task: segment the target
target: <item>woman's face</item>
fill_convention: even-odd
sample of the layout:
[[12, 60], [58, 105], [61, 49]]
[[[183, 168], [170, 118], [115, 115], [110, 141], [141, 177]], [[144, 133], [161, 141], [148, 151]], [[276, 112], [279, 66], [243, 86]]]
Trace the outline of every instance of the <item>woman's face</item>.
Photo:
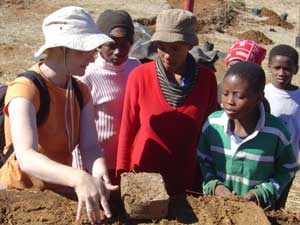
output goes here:
[[172, 73], [176, 73], [180, 74], [185, 71], [187, 54], [191, 48], [192, 47], [188, 44], [184, 42], [174, 42], [170, 43], [164, 42], [158, 42], [157, 45], [157, 51], [159, 56], [162, 61], [163, 64], [166, 71]]
[[97, 51], [96, 49], [89, 51], [80, 51], [66, 48], [65, 51], [65, 64], [67, 71], [73, 75], [79, 76], [83, 76], [85, 73], [86, 67], [88, 66], [90, 62], [94, 62], [96, 57]]

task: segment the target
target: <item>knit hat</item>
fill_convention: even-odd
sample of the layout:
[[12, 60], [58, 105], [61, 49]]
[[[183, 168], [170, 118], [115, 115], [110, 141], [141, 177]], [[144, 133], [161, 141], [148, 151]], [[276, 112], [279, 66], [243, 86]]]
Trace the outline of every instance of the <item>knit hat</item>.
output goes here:
[[57, 47], [64, 47], [76, 50], [83, 51], [89, 51], [95, 49], [99, 46], [107, 42], [112, 42], [113, 40], [109, 37], [99, 31], [95, 23], [89, 13], [84, 9], [80, 7], [70, 6], [59, 9], [51, 14], [44, 19], [42, 27], [45, 39], [44, 45], [35, 53], [34, 57], [40, 57], [44, 51], [50, 48]]
[[225, 65], [228, 65], [231, 61], [235, 60], [248, 61], [253, 62], [259, 65], [261, 65], [261, 64], [265, 57], [266, 53], [266, 49], [259, 45], [255, 42], [251, 40], [238, 40], [233, 42], [233, 44], [228, 52], [228, 54], [226, 58], [225, 59]]
[[186, 10], [180, 9], [168, 9], [160, 12], [157, 17], [156, 24], [156, 29], [155, 33], [151, 36], [151, 41], [174, 42], [182, 41], [187, 43], [193, 46], [198, 44], [198, 39], [196, 35], [195, 27], [196, 23], [196, 17], [190, 12]]
[[[127, 37], [128, 40], [132, 43], [133, 43], [134, 31], [134, 27], [132, 19], [128, 12], [127, 12], [123, 10], [106, 10], [100, 14], [96, 22], [97, 25], [101, 32], [112, 37]], [[115, 27], [119, 27], [115, 29], [114, 30]]]

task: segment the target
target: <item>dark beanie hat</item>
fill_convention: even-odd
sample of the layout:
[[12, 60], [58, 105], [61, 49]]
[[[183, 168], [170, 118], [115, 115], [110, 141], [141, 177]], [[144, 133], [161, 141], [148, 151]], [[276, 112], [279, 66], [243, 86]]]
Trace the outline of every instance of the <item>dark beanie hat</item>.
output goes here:
[[127, 12], [123, 10], [105, 10], [104, 12], [100, 14], [96, 22], [97, 26], [98, 26], [99, 30], [105, 34], [110, 36], [110, 34], [113, 28], [118, 26], [123, 27], [126, 29], [126, 36], [131, 43], [133, 43], [134, 29], [134, 27], [132, 19], [128, 12]]

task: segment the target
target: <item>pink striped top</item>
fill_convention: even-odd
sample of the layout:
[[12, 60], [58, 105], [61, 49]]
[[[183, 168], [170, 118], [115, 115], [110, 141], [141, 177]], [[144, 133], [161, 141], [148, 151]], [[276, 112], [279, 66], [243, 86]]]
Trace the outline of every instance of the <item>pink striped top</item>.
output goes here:
[[124, 94], [128, 75], [130, 71], [140, 64], [139, 60], [134, 58], [130, 58], [122, 64], [118, 66], [115, 66], [107, 62], [99, 55], [94, 63], [90, 63], [86, 70], [85, 75], [80, 79], [90, 88], [95, 110], [95, 119], [98, 136], [98, 141], [100, 146], [103, 150], [108, 169], [115, 169], [116, 163], [116, 157], [118, 138], [120, 126]]

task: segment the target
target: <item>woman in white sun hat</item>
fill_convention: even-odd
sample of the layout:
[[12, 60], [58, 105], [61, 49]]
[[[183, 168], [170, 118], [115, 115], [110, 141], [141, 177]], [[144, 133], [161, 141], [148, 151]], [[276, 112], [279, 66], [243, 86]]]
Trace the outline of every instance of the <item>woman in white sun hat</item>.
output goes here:
[[[9, 146], [13, 143], [14, 151], [0, 169], [0, 187], [21, 189], [34, 187], [44, 189], [49, 189], [62, 193], [66, 191], [68, 186], [75, 189], [79, 201], [78, 206], [77, 217], [79, 221], [82, 206], [85, 204], [88, 216], [91, 222], [100, 222], [99, 208], [101, 203], [107, 217], [111, 216], [107, 199], [109, 191], [116, 190], [119, 186], [112, 186], [108, 178], [105, 164], [98, 146], [91, 96], [87, 86], [71, 77], [74, 75], [83, 76], [86, 68], [89, 63], [94, 61], [96, 50], [99, 46], [113, 40], [99, 31], [92, 18], [84, 8], [71, 6], [62, 8], [46, 17], [43, 23], [43, 30], [45, 38], [45, 43], [36, 53], [34, 57], [45, 56], [44, 60], [34, 65], [30, 70], [35, 72], [40, 77], [47, 88], [50, 100], [48, 113], [42, 124], [37, 125], [36, 119], [40, 108], [43, 104], [40, 97], [40, 91], [31, 80], [21, 76], [9, 84], [5, 102], [5, 123], [6, 145], [4, 152], [7, 152]], [[75, 94], [75, 85], [81, 94]], [[76, 144], [80, 147], [75, 148]]]

